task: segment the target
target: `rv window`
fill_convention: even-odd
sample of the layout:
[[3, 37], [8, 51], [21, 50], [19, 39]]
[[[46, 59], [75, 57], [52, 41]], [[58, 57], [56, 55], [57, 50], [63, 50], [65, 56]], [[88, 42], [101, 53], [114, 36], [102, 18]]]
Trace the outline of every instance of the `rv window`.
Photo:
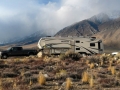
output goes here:
[[80, 41], [76, 41], [76, 43], [80, 43]]
[[95, 45], [95, 43], [90, 43], [90, 46], [94, 47]]
[[80, 50], [80, 48], [76, 48], [76, 50]]

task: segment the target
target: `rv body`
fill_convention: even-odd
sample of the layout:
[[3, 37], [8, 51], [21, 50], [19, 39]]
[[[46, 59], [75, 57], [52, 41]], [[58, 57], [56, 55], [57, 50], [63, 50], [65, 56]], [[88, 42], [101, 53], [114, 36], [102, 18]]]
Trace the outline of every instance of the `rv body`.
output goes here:
[[59, 54], [64, 53], [69, 50], [75, 52], [75, 53], [86, 54], [90, 55], [93, 54], [99, 54], [103, 53], [103, 49], [104, 50], [102, 41], [97, 39], [94, 37], [44, 37], [40, 39], [38, 43], [38, 48], [45, 54]]

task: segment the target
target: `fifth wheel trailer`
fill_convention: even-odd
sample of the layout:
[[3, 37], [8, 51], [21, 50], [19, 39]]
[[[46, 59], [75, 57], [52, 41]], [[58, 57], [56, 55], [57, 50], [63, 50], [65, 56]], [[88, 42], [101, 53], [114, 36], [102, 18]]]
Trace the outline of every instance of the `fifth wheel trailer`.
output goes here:
[[42, 53], [47, 54], [58, 54], [65, 53], [65, 52], [70, 50], [71, 51], [75, 52], [76, 54], [76, 52], [81, 54], [85, 54], [89, 55], [94, 54], [99, 54], [103, 53], [104, 49], [103, 45], [102, 40], [97, 39], [94, 37], [44, 37], [40, 39], [38, 43], [38, 47]]

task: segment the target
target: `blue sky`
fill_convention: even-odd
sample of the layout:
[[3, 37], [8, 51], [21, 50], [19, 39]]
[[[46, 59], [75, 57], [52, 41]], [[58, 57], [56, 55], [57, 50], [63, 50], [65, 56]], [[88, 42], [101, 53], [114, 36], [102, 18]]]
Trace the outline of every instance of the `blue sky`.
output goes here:
[[23, 37], [37, 31], [46, 32], [51, 35], [51, 34], [53, 35], [54, 34], [61, 29], [67, 26], [82, 20], [85, 19], [89, 18], [92, 16], [102, 12], [106, 12], [114, 10], [119, 10], [120, 8], [120, 0], [0, 0], [0, 41], [3, 40], [8, 40], [8, 38], [19, 37]]

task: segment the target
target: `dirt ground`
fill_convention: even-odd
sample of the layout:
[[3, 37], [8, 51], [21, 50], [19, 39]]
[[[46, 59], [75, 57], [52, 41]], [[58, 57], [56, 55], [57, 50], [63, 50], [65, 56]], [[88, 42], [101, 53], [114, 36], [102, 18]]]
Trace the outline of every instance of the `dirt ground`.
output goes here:
[[[99, 55], [97, 56], [93, 56], [83, 57], [76, 61], [74, 60], [69, 59], [65, 60], [61, 60], [57, 57], [51, 57], [37, 58], [36, 56], [24, 57], [13, 57], [6, 59], [1, 59], [0, 62], [0, 90], [120, 90], [120, 62], [117, 62], [120, 60], [115, 61], [113, 57], [108, 55]], [[43, 83], [40, 82], [42, 81]]]

